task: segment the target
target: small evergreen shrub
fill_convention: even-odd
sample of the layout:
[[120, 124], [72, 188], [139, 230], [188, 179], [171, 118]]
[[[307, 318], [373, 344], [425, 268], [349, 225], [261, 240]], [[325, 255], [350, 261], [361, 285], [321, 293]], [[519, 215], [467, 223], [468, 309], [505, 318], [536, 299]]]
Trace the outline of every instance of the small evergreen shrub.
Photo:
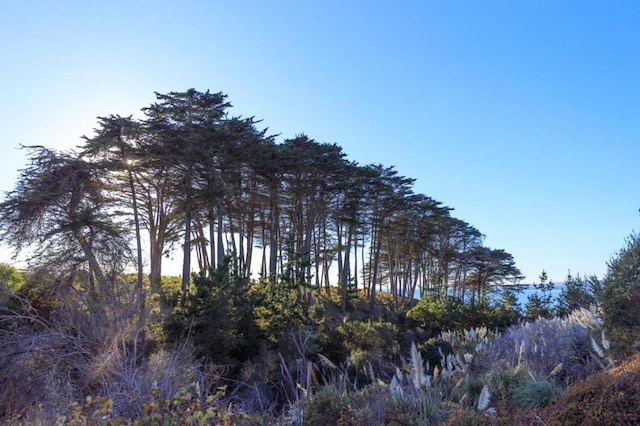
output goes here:
[[356, 368], [361, 368], [374, 359], [380, 359], [396, 353], [398, 345], [398, 332], [397, 328], [394, 324], [385, 322], [349, 321], [339, 326], [337, 330], [343, 337], [344, 345], [351, 357], [352, 362]]
[[259, 332], [253, 317], [253, 308], [247, 291], [249, 282], [237, 274], [235, 262], [231, 257], [227, 257], [224, 264], [215, 270], [211, 270], [208, 274], [202, 273], [193, 276], [193, 283], [189, 291], [181, 295], [176, 307], [165, 323], [165, 330], [169, 340], [180, 343], [189, 338], [196, 350], [196, 356], [220, 363], [235, 363], [244, 361], [258, 354], [260, 347], [258, 342]]
[[348, 411], [349, 407], [349, 397], [345, 392], [339, 391], [330, 387], [328, 387], [317, 393], [311, 398], [303, 404], [304, 416], [304, 424], [311, 426], [325, 426], [335, 424], [345, 424], [345, 420], [349, 417]]
[[614, 355], [617, 359], [623, 359], [637, 351], [637, 345], [640, 341], [640, 285], [640, 235], [634, 234], [628, 238], [626, 246], [622, 249], [618, 253], [608, 264], [608, 271], [603, 283], [603, 287], [598, 296], [598, 301], [602, 310], [604, 323], [612, 342], [611, 348]]

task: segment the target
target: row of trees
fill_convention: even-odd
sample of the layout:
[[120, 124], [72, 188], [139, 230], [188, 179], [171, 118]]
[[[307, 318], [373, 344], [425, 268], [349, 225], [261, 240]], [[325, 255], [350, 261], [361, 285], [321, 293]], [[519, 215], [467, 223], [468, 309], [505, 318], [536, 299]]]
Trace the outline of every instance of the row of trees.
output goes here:
[[414, 179], [401, 176], [393, 167], [349, 161], [339, 145], [317, 142], [302, 134], [278, 144], [253, 118], [229, 116], [230, 105], [225, 94], [192, 90], [157, 95], [157, 102], [143, 109], [144, 119], [115, 115], [99, 118], [94, 135], [84, 138], [77, 152], [61, 152], [40, 146], [28, 146], [30, 163], [21, 173], [17, 186], [0, 205], [1, 238], [19, 251], [26, 248], [40, 266], [86, 275], [91, 291], [104, 290], [130, 261], [136, 265], [138, 299], [143, 302], [143, 259], [146, 252], [152, 291], [159, 291], [163, 258], [180, 245], [183, 253], [182, 289], [187, 290], [192, 270], [208, 272], [223, 264], [226, 255], [233, 254], [239, 261], [239, 274], [247, 279], [256, 273], [273, 281], [282, 280], [293, 286], [311, 286], [328, 290], [339, 285], [345, 311], [349, 289], [365, 289], [374, 308], [376, 291], [386, 288], [393, 294], [395, 306], [409, 303], [416, 292], [449, 295], [473, 302], [484, 297], [492, 284], [522, 279], [510, 253], [483, 247], [483, 236], [476, 228], [452, 216], [450, 207], [413, 190]]

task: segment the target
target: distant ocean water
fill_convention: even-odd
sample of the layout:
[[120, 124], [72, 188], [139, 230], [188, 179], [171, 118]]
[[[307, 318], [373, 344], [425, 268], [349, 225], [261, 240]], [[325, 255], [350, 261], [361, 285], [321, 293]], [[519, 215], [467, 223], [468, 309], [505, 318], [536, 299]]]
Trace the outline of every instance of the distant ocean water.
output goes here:
[[[514, 291], [517, 297], [517, 301], [520, 305], [521, 308], [524, 308], [528, 301], [529, 296], [537, 293], [542, 297], [542, 292], [535, 287], [535, 284], [520, 284], [516, 285], [507, 285], [497, 286], [499, 291], [495, 296], [500, 297], [500, 291], [508, 289]], [[565, 287], [565, 283], [554, 283], [554, 285], [550, 292], [552, 299], [552, 303], [555, 305], [562, 291]], [[414, 296], [417, 300], [420, 299], [420, 292], [417, 288]]]
[[[505, 285], [500, 287], [503, 289], [508, 289], [513, 290], [516, 294], [519, 304], [523, 309], [528, 301], [529, 296], [537, 293], [542, 297], [542, 293], [540, 290], [536, 289], [534, 284], [521, 284], [517, 285]], [[554, 287], [550, 291], [551, 296], [554, 304], [555, 304], [562, 291], [565, 287], [565, 283], [554, 283]]]

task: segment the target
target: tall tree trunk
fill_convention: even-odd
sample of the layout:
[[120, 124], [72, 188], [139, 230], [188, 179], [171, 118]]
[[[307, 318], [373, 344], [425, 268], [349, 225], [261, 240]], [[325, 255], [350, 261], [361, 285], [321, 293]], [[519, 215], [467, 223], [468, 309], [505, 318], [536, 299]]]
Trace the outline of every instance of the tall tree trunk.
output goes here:
[[269, 273], [270, 279], [275, 279], [277, 272], [277, 263], [279, 247], [278, 246], [278, 207], [274, 200], [272, 200], [271, 212], [270, 217], [270, 233], [269, 256]]
[[251, 276], [252, 270], [252, 261], [254, 245], [255, 225], [255, 215], [254, 210], [250, 209], [246, 233], [246, 245], [245, 264], [244, 276], [248, 278]]
[[90, 274], [94, 276], [97, 282], [100, 289], [104, 289], [107, 284], [106, 278], [89, 243], [86, 238], [78, 228], [74, 232], [75, 237], [81, 248], [84, 255], [88, 261]]
[[208, 212], [207, 214], [208, 218], [209, 248], [209, 257], [210, 259], [209, 266], [211, 270], [217, 266], [216, 255], [216, 236], [214, 223], [215, 221], [215, 213], [214, 208], [212, 203], [208, 207]]
[[341, 279], [340, 279], [342, 286], [342, 301], [341, 305], [343, 318], [346, 314], [347, 302], [348, 297], [348, 293], [350, 270], [350, 251], [352, 240], [352, 227], [348, 225], [347, 234], [347, 239], [344, 257], [344, 262], [343, 262]]
[[374, 231], [374, 235], [372, 239], [372, 246], [374, 247], [373, 272], [371, 283], [370, 308], [370, 315], [373, 319], [376, 305], [376, 286], [378, 277], [379, 265], [379, 261], [381, 249], [381, 246], [379, 234], [380, 230], [379, 229]]
[[225, 254], [224, 245], [224, 240], [223, 242], [224, 234], [223, 213], [221, 208], [219, 207], [218, 211], [217, 224], [217, 250], [218, 248], [217, 257], [217, 267], [220, 268], [224, 263]]
[[188, 168], [186, 180], [188, 186], [186, 192], [185, 219], [184, 241], [183, 250], [182, 286], [181, 287], [183, 292], [187, 292], [190, 283], [191, 263], [191, 233], [192, 211], [192, 201], [191, 190], [190, 188], [192, 184], [191, 167]]
[[134, 217], [137, 259], [137, 275], [136, 290], [138, 301], [140, 305], [140, 313], [138, 326], [139, 330], [143, 330], [146, 322], [146, 313], [145, 294], [143, 284], [143, 268], [142, 255], [141, 236], [137, 200], [133, 176], [131, 169], [127, 167], [129, 184], [132, 197], [132, 205]]

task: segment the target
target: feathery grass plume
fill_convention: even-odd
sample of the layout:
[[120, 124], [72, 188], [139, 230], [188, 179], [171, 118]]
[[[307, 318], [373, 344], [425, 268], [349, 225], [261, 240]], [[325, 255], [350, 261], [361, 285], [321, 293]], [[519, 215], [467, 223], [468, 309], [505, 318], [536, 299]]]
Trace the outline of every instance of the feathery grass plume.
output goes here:
[[518, 350], [518, 364], [520, 364], [523, 362], [525, 353], [526, 353], [526, 349], [527, 345], [526, 346], [526, 341], [523, 339], [520, 344]]
[[567, 316], [567, 320], [573, 323], [578, 324], [586, 328], [591, 330], [599, 328], [602, 324], [601, 320], [596, 313], [594, 306], [590, 309], [582, 308], [573, 311]]
[[605, 331], [603, 328], [601, 335], [601, 339], [602, 345], [606, 351], [610, 349], [610, 341], [606, 338]]
[[332, 370], [336, 370], [337, 366], [330, 360], [324, 355], [320, 353], [317, 353], [321, 365], [326, 368], [330, 368]]
[[484, 410], [488, 408], [491, 396], [490, 392], [487, 386], [488, 385], [484, 385], [478, 399], [478, 410]]
[[550, 377], [550, 373], [562, 362], [562, 378], [567, 384], [584, 378], [595, 371], [601, 370], [609, 361], [605, 358], [600, 358], [592, 346], [591, 337], [594, 336], [597, 343], [600, 343], [600, 337], [602, 324], [594, 313], [588, 310], [579, 310], [566, 317], [558, 318], [544, 319], [511, 327], [498, 335], [491, 341], [481, 357], [477, 357], [473, 362], [489, 368], [500, 360], [504, 360], [512, 367], [519, 363], [523, 363], [533, 370], [535, 377]]
[[373, 370], [373, 365], [372, 367], [371, 361], [368, 361], [367, 366], [367, 372], [371, 381], [371, 383], [376, 383], [377, 381], [375, 374]]
[[592, 348], [596, 354], [602, 358], [606, 357], [605, 356], [604, 352], [600, 346], [598, 344], [592, 336], [590, 339]]
[[467, 353], [465, 353], [464, 356], [464, 361], [468, 366], [472, 362], [474, 357], [473, 354]]
[[414, 342], [412, 342], [411, 351], [411, 373], [414, 386], [417, 390], [421, 389], [423, 385], [429, 387], [430, 383], [429, 377], [425, 373], [423, 359]]
[[562, 371], [563, 367], [563, 363], [561, 362], [549, 373], [548, 377], [552, 377], [557, 375]]
[[402, 373], [397, 369], [396, 375], [393, 376], [389, 385], [389, 388], [392, 395], [396, 397], [402, 397], [404, 394], [404, 392], [401, 384], [402, 380]]

